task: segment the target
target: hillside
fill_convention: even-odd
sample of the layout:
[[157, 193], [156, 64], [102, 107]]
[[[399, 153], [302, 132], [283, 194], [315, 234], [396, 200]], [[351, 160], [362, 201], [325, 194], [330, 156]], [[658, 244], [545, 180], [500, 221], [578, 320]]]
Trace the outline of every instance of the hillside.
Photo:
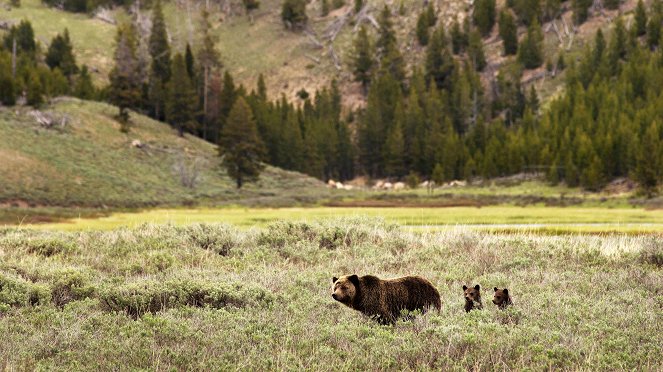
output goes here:
[[[285, 30], [280, 19], [281, 0], [263, 0], [259, 9], [254, 12], [252, 21], [247, 17], [239, 3], [231, 2], [230, 11], [216, 4], [210, 4], [212, 26], [224, 66], [232, 73], [238, 82], [253, 89], [260, 73], [266, 76], [268, 92], [273, 98], [284, 92], [290, 101], [296, 98], [295, 93], [303, 88], [311, 92], [327, 85], [333, 77], [340, 81], [345, 105], [355, 106], [363, 101], [359, 85], [353, 82], [348, 64], [357, 24], [350, 14], [352, 1], [346, 1], [347, 5], [331, 12], [325, 17], [320, 17], [320, 2], [314, 1], [308, 5], [309, 33], [295, 33]], [[15, 22], [22, 19], [30, 20], [42, 45], [47, 45], [53, 37], [67, 27], [70, 32], [78, 60], [92, 67], [94, 79], [100, 84], [107, 82], [107, 75], [111, 68], [115, 26], [96, 17], [66, 12], [47, 7], [38, 0], [22, 0], [21, 8], [8, 10], [4, 8], [0, 10], [0, 21]], [[586, 43], [591, 40], [599, 27], [607, 30], [617, 16], [631, 13], [637, 1], [625, 0], [619, 11], [591, 12], [589, 20], [576, 28], [573, 24], [569, 1], [562, 4], [562, 15], [554, 22], [561, 35], [557, 34], [551, 22], [543, 25], [545, 40], [545, 58], [554, 59], [561, 50], [570, 55], [569, 60], [576, 58]], [[196, 29], [199, 23], [201, 2], [167, 2], [164, 9], [173, 50], [183, 51], [187, 42], [195, 45], [200, 41]], [[416, 19], [423, 6], [420, 1], [403, 1], [403, 12], [394, 18], [402, 53], [410, 64], [421, 61], [426, 50], [417, 44], [415, 33]], [[563, 82], [560, 74], [546, 74], [543, 68], [524, 73], [523, 80], [526, 84], [534, 83], [543, 98], [555, 95]], [[483, 39], [489, 67], [484, 71], [484, 79], [494, 75], [505, 61], [501, 54], [501, 42], [495, 25], [492, 34]], [[438, 17], [448, 27], [455, 18], [462, 20], [471, 10], [471, 2], [460, 0], [437, 1]], [[393, 1], [370, 0], [367, 13], [377, 19], [377, 12], [386, 1], [395, 10], [397, 3]], [[110, 17], [121, 21], [128, 16], [123, 8], [107, 12]], [[327, 37], [339, 22], [344, 24], [331, 44]], [[330, 53], [330, 44], [339, 59], [338, 69]], [[146, 10], [140, 13], [142, 18], [149, 21], [150, 11]], [[519, 33], [521, 40], [525, 32], [525, 27], [520, 25]], [[505, 1], [497, 1], [498, 10], [505, 6]], [[308, 34], [323, 44], [317, 47]]]
[[[115, 119], [116, 109], [106, 104], [81, 101], [76, 99], [60, 99], [55, 103], [39, 110], [56, 119], [57, 124], [49, 128], [39, 124], [32, 108], [0, 109], [0, 206], [40, 206], [121, 207], [126, 208], [165, 205], [238, 203], [240, 195], [243, 203], [268, 205], [297, 203], [327, 193], [322, 183], [310, 177], [268, 166], [257, 184], [250, 184], [240, 191], [236, 190], [233, 183], [220, 168], [215, 146], [190, 135], [181, 138], [167, 125], [139, 115], [132, 115], [134, 125], [129, 134], [122, 134]], [[197, 174], [198, 181], [191, 188], [185, 185], [188, 179]], [[132, 145], [135, 141], [141, 142], [139, 147]], [[62, 118], [67, 122], [61, 127]]]

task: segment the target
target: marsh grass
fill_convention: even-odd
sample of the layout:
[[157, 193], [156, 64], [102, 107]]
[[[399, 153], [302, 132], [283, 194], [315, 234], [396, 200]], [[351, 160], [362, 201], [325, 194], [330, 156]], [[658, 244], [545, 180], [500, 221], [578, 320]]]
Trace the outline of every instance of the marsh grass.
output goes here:
[[[229, 225], [143, 225], [137, 228], [98, 232], [60, 233], [10, 229], [0, 231], [0, 367], [7, 369], [135, 369], [206, 369], [419, 370], [426, 369], [481, 370], [527, 369], [660, 370], [663, 366], [659, 345], [663, 344], [663, 271], [657, 261], [663, 247], [655, 236], [545, 236], [529, 234], [504, 235], [458, 228], [436, 233], [413, 234], [382, 220], [349, 218], [317, 222], [279, 222], [262, 229], [237, 230]], [[442, 295], [443, 309], [385, 327], [333, 301], [329, 292], [333, 274], [374, 274], [384, 278], [418, 274], [430, 279]], [[461, 287], [468, 282], [482, 285], [484, 310], [464, 313]], [[490, 302], [493, 286], [510, 288], [515, 306], [501, 312]], [[45, 256], [34, 246], [65, 247]]]

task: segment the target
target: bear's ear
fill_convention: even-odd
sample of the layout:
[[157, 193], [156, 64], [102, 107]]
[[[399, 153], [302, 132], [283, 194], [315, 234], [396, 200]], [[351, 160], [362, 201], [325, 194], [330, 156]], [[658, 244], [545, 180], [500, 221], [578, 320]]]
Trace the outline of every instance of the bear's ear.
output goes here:
[[504, 288], [503, 293], [506, 295], [508, 295], [508, 289], [506, 288]]
[[358, 287], [359, 285], [359, 277], [355, 274], [352, 275], [348, 277], [348, 278], [350, 282], [354, 284], [354, 285]]
[[494, 291], [497, 292], [498, 290], [498, 288], [496, 287], [494, 287]]
[[333, 277], [332, 279], [332, 283], [334, 283], [339, 279], [337, 277]]
[[475, 285], [474, 289], [478, 290], [476, 291], [480, 290], [480, 286], [478, 284], [476, 285]]
[[464, 289], [462, 290], [467, 290], [468, 287], [465, 285], [464, 284], [462, 288]]

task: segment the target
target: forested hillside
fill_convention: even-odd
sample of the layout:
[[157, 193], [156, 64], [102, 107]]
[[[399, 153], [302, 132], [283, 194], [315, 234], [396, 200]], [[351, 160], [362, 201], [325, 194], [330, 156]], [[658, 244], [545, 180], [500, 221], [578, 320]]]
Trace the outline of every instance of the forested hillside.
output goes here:
[[[585, 1], [510, 1], [478, 0], [471, 4], [429, 2], [424, 4], [354, 1], [311, 2], [288, 0], [275, 4], [271, 1], [200, 5], [200, 16], [173, 23], [171, 10], [181, 4], [156, 2], [124, 4], [129, 16], [117, 17], [115, 48], [107, 85], [93, 86], [86, 68], [76, 64], [71, 40], [66, 29], [42, 49], [28, 21], [11, 27], [5, 36], [0, 62], [4, 64], [2, 102], [11, 106], [17, 99], [37, 107], [50, 97], [65, 94], [109, 101], [119, 107], [118, 117], [124, 131], [132, 131], [129, 110], [142, 112], [213, 143], [222, 143], [223, 130], [236, 102], [248, 102], [259, 136], [262, 160], [283, 168], [301, 171], [321, 179], [349, 179], [361, 174], [375, 178], [451, 180], [501, 176], [528, 171], [544, 171], [550, 180], [597, 190], [613, 178], [626, 176], [636, 179], [647, 193], [654, 193], [662, 177], [663, 149], [660, 143], [661, 59], [660, 43], [663, 6], [658, 2]], [[304, 83], [293, 97], [289, 84], [273, 91], [269, 81], [284, 76], [257, 74], [256, 79], [236, 83], [234, 71], [225, 61], [234, 59], [219, 52], [225, 41], [218, 38], [219, 14], [225, 14], [225, 27], [242, 13], [250, 24], [260, 25], [259, 16], [273, 17], [276, 8], [282, 41], [305, 37], [332, 61], [332, 70], [324, 69], [316, 53], [304, 53], [312, 63], [309, 73], [331, 83], [315, 91]], [[182, 26], [194, 20], [196, 37], [182, 37]], [[247, 48], [272, 36], [253, 35]], [[65, 2], [64, 9], [79, 12], [93, 11], [86, 6], [80, 9]], [[9, 68], [19, 56], [18, 72]], [[247, 64], [254, 72], [267, 70]], [[559, 85], [563, 90], [551, 96]]]

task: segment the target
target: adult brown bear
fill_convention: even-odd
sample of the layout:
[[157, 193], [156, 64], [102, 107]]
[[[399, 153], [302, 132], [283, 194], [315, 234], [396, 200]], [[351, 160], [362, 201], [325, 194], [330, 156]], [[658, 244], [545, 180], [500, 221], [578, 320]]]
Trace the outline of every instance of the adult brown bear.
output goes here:
[[370, 317], [375, 317], [381, 324], [393, 324], [400, 315], [402, 310], [414, 311], [419, 309], [424, 313], [429, 307], [434, 307], [439, 311], [441, 307], [441, 300], [438, 290], [427, 280], [418, 276], [409, 276], [386, 280], [382, 280], [375, 276], [368, 275], [364, 276], [349, 275], [339, 278], [333, 277], [332, 298], [337, 301]]

